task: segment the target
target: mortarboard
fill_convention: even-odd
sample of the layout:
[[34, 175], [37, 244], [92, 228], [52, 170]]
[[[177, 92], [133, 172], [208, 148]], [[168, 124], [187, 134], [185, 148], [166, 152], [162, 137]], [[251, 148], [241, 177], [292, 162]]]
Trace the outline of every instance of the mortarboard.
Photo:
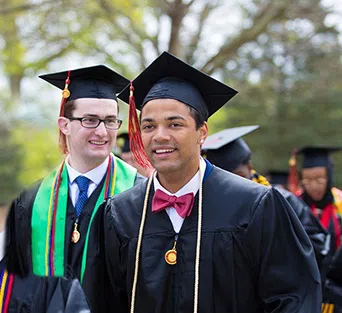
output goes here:
[[[205, 120], [214, 113], [232, 98], [237, 92], [237, 91], [189, 65], [168, 52], [164, 52], [153, 62], [138, 76], [133, 80], [135, 104], [137, 109], [141, 109], [147, 102], [153, 99], [174, 99], [191, 106], [206, 116]], [[129, 99], [129, 85], [119, 94], [119, 98], [128, 103]]]
[[[54, 73], [41, 75], [39, 77], [60, 89], [65, 91], [66, 80], [69, 79], [69, 83], [67, 87], [69, 91], [69, 97], [66, 97], [67, 100], [72, 100], [82, 98], [92, 98], [117, 99], [116, 94], [120, 92], [129, 84], [129, 80], [107, 67], [102, 65], [95, 66]], [[64, 95], [68, 95], [67, 91]]]
[[130, 152], [130, 144], [129, 137], [128, 133], [122, 133], [117, 136], [116, 145], [120, 148], [121, 152], [122, 153], [126, 152]]
[[303, 161], [302, 168], [322, 167], [320, 166], [325, 167], [329, 166], [332, 162], [330, 156], [331, 153], [336, 152], [342, 150], [342, 147], [336, 146], [305, 146], [297, 150], [297, 154], [302, 154], [303, 156]]
[[149, 101], [156, 99], [175, 99], [197, 110], [203, 119], [206, 120], [234, 96], [237, 91], [189, 65], [168, 52], [164, 52], [155, 60], [139, 75], [117, 96], [122, 100], [130, 104], [129, 131], [131, 142], [131, 149], [137, 160], [142, 149], [141, 139], [139, 139], [140, 133], [139, 123], [135, 109], [140, 109]]
[[250, 149], [246, 143], [241, 137], [250, 133], [259, 128], [258, 124], [251, 126], [247, 126], [231, 128], [221, 131], [212, 135], [208, 136], [201, 149], [206, 152], [205, 153], [208, 160], [217, 166], [222, 168], [228, 171], [233, 171], [249, 157], [251, 153]]
[[280, 185], [287, 186], [288, 182], [289, 172], [286, 170], [269, 170], [267, 173], [268, 178], [269, 182], [273, 185]]

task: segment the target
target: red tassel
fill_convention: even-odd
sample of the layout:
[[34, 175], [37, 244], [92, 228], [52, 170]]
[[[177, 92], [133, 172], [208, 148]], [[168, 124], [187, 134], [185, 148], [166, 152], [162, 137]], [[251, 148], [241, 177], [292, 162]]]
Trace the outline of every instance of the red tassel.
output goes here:
[[[70, 83], [70, 69], [68, 72], [68, 75], [65, 82], [65, 87], [63, 91], [62, 92], [62, 98], [60, 106], [60, 111], [59, 115], [60, 117], [64, 116], [64, 110], [65, 104], [70, 95], [70, 90], [69, 92], [68, 87]], [[60, 151], [64, 154], [68, 154], [68, 152], [66, 136], [59, 130], [59, 147]]]
[[130, 142], [130, 148], [133, 156], [137, 163], [144, 168], [153, 168], [145, 152], [141, 136], [140, 124], [138, 118], [134, 96], [134, 88], [132, 82], [130, 82], [129, 108], [129, 117], [128, 130]]
[[291, 153], [291, 156], [289, 162], [289, 168], [288, 185], [289, 191], [290, 191], [295, 194], [296, 194], [299, 189], [300, 189], [299, 182], [296, 165], [296, 149], [293, 149]]

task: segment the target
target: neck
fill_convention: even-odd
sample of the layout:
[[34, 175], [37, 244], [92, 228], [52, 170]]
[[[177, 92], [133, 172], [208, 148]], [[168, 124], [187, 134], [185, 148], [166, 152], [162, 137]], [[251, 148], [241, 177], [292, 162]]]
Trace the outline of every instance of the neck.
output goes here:
[[5, 207], [0, 207], [0, 232], [4, 230], [6, 222], [7, 212], [7, 208]]
[[75, 157], [76, 156], [69, 155], [68, 162], [69, 165], [73, 168], [79, 172], [83, 174], [88, 172], [93, 169], [97, 167], [105, 161], [105, 159], [93, 160], [91, 162], [87, 162], [86, 160]]
[[184, 186], [192, 179], [199, 169], [200, 164], [198, 161], [197, 166], [196, 166], [191, 169], [186, 169], [188, 170], [181, 172], [183, 173], [162, 173], [158, 172], [157, 174], [159, 182], [163, 187], [171, 193], [175, 193], [181, 189]]
[[309, 194], [304, 191], [303, 196], [302, 194], [302, 199], [310, 206], [314, 205], [316, 207], [322, 209], [327, 205], [334, 202], [334, 198], [330, 190], [330, 188], [322, 199], [318, 201], [311, 198]]

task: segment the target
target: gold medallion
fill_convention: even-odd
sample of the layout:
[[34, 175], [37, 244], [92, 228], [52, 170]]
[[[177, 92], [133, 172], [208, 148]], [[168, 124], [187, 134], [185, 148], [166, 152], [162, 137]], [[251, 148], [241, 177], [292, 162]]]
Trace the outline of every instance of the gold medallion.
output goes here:
[[71, 240], [73, 243], [77, 243], [78, 242], [80, 238], [80, 234], [78, 230], [77, 231], [77, 226], [78, 226], [76, 222], [74, 226], [74, 232], [73, 230]]
[[168, 250], [165, 254], [165, 260], [169, 265], [173, 265], [177, 263], [177, 251], [174, 249], [170, 249], [172, 250]]
[[172, 249], [167, 251], [164, 256], [165, 260], [169, 265], [173, 265], [177, 263], [177, 250], [176, 252], [177, 237], [172, 248]]
[[70, 97], [70, 91], [68, 89], [64, 89], [62, 92], [63, 99], [64, 97], [66, 99]]

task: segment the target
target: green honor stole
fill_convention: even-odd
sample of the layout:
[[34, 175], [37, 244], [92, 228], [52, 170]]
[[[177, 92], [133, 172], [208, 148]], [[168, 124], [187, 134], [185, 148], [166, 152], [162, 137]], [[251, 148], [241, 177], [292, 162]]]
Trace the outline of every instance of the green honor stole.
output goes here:
[[[52, 173], [43, 180], [38, 191], [33, 205], [31, 222], [32, 230], [32, 261], [34, 274], [41, 276], [64, 276], [64, 258], [65, 232], [69, 182], [67, 170], [64, 161], [59, 168], [55, 169]], [[112, 153], [109, 158], [105, 182], [98, 198], [91, 217], [86, 236], [82, 259], [80, 281], [82, 282], [86, 266], [90, 231], [92, 222], [97, 211], [101, 203], [106, 199], [133, 187], [136, 178], [137, 170], [113, 155]]]

